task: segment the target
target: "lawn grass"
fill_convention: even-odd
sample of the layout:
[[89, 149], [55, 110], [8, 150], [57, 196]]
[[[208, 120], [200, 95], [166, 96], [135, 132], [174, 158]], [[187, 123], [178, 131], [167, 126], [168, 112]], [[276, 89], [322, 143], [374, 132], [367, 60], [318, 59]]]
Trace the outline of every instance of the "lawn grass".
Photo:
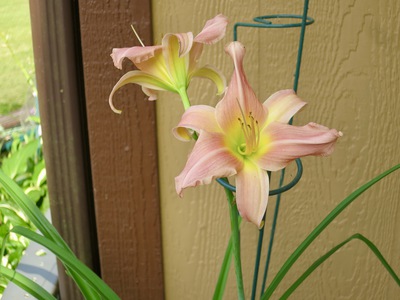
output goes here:
[[[1, 0], [0, 3], [0, 115], [5, 115], [12, 111], [17, 109], [24, 105], [32, 90], [21, 68], [22, 67], [28, 72], [30, 76], [34, 76], [34, 64], [32, 47], [31, 30], [29, 8], [29, 0], [15, 0], [9, 1]], [[7, 43], [3, 40], [7, 37]]]

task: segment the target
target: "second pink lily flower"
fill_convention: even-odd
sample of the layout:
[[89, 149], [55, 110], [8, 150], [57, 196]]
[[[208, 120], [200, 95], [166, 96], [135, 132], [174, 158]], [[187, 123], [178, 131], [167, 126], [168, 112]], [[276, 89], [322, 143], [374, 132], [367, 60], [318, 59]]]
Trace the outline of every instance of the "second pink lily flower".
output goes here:
[[213, 179], [236, 175], [236, 201], [238, 210], [242, 217], [260, 227], [268, 203], [269, 183], [267, 171], [276, 171], [284, 168], [292, 161], [297, 158], [309, 155], [326, 156], [333, 152], [335, 141], [343, 134], [335, 130], [313, 123], [300, 127], [287, 124], [293, 115], [297, 112], [306, 104], [297, 96], [293, 90], [285, 90], [277, 92], [267, 99], [263, 104], [259, 102], [247, 81], [243, 68], [243, 60], [245, 52], [243, 45], [238, 42], [233, 42], [226, 47], [226, 52], [233, 58], [234, 72], [226, 93], [222, 100], [214, 107], [203, 105], [192, 106], [184, 114], [178, 125], [174, 130], [176, 137], [182, 140], [190, 140], [193, 129], [198, 133], [199, 137], [182, 172], [176, 179], [176, 191], [181, 196], [184, 188], [210, 183]]
[[199, 68], [197, 64], [203, 49], [203, 44], [213, 44], [222, 39], [225, 34], [226, 28], [228, 21], [226, 17], [221, 14], [207, 21], [202, 31], [194, 38], [192, 32], [173, 34], [166, 34], [162, 40], [162, 45], [141, 47], [139, 46], [128, 48], [114, 48], [111, 55], [115, 66], [120, 69], [122, 68], [122, 61], [126, 58], [130, 59], [139, 70], [135, 70], [128, 72], [120, 78], [114, 87], [109, 97], [109, 103], [112, 110], [117, 113], [122, 113], [113, 106], [113, 96], [116, 91], [123, 86], [129, 83], [135, 83], [141, 85], [144, 93], [149, 96], [149, 100], [153, 100], [157, 99], [157, 91], [171, 91], [180, 95], [184, 103], [185, 109], [190, 106], [186, 92], [190, 82], [193, 77], [201, 77], [211, 79], [217, 86], [219, 95], [224, 92], [226, 85], [225, 77], [215, 68], [209, 65]]

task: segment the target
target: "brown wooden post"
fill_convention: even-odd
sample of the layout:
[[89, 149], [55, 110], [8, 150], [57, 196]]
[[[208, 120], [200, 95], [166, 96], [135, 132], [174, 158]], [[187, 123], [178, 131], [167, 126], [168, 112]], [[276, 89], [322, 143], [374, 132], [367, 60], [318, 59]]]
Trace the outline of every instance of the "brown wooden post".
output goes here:
[[[86, 116], [85, 118], [84, 92], [82, 82], [82, 69], [80, 56], [79, 33], [79, 24], [75, 24], [75, 15], [77, 15], [77, 7], [74, 2], [66, 1], [38, 1], [30, 0], [33, 45], [41, 120], [42, 124], [47, 177], [53, 223], [78, 257], [86, 264], [99, 273], [97, 244], [90, 170], [90, 160], [88, 150]], [[79, 292], [74, 283], [65, 273], [63, 269], [59, 264], [59, 273], [60, 291], [62, 299], [82, 299]]]
[[163, 299], [162, 255], [156, 142], [155, 111], [155, 104], [147, 100], [140, 87], [134, 85], [126, 86], [116, 94], [116, 105], [123, 110], [122, 115], [118, 115], [112, 112], [108, 104], [108, 97], [113, 86], [122, 74], [133, 67], [127, 61], [124, 71], [117, 70], [113, 65], [110, 55], [112, 48], [139, 45], [130, 27], [132, 23], [147, 46], [151, 44], [151, 17], [150, 0], [106, 1], [91, 1], [81, 0], [79, 4], [86, 100], [89, 134], [91, 162], [102, 278], [125, 300], [132, 299]]
[[[163, 299], [162, 259], [155, 120], [155, 105], [145, 100], [140, 88], [132, 86], [123, 89], [118, 95], [118, 105], [124, 109], [120, 117], [110, 110], [107, 100], [112, 87], [123, 72], [115, 69], [109, 56], [112, 47], [121, 47], [136, 43], [130, 28], [132, 22], [145, 42], [149, 44], [151, 39], [150, 1], [79, 1], [30, 1], [35, 59], [49, 188], [54, 224], [80, 258], [97, 272], [101, 272], [102, 277], [117, 293], [122, 299]], [[62, 299], [83, 299], [73, 283], [60, 271], [60, 287]], [[101, 266], [97, 265], [99, 253]], [[97, 220], [97, 230], [93, 206]]]

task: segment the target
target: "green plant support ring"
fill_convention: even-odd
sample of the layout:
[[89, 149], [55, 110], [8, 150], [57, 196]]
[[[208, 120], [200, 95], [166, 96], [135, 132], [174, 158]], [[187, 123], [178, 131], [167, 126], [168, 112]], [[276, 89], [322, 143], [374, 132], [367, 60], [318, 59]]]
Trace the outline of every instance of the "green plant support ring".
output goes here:
[[[277, 188], [279, 189], [270, 190], [269, 192], [269, 196], [277, 195], [287, 191], [289, 190], [297, 184], [301, 177], [303, 172], [303, 169], [302, 164], [300, 159], [296, 159], [297, 171], [296, 175], [291, 182], [284, 186]], [[230, 184], [229, 183], [226, 179], [220, 178], [215, 180], [226, 188], [233, 192], [236, 192], [236, 187]]]

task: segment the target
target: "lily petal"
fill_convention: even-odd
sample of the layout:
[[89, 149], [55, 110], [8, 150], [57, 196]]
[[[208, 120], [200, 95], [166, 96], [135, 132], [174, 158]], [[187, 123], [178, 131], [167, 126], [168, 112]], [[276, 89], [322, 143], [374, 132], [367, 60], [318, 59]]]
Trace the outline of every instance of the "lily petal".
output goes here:
[[198, 62], [203, 50], [204, 45], [203, 44], [194, 42], [191, 49], [189, 53], [189, 68], [188, 73], [191, 74], [197, 67]]
[[173, 129], [173, 133], [177, 139], [184, 141], [190, 140], [192, 136], [191, 131], [192, 130], [199, 132], [203, 130], [209, 132], [222, 132], [216, 120], [215, 115], [215, 108], [205, 105], [196, 105], [188, 108], [183, 115], [178, 125]]
[[288, 123], [291, 118], [303, 107], [307, 104], [303, 101], [295, 94], [294, 90], [282, 90], [277, 92], [272, 95], [264, 102], [264, 106], [267, 108], [268, 112], [267, 120], [265, 126], [273, 122]]
[[159, 46], [151, 46], [143, 47], [137, 46], [129, 48], [114, 48], [111, 55], [114, 64], [118, 69], [122, 69], [122, 62], [124, 58], [128, 58], [129, 59], [135, 64], [140, 63], [149, 59], [154, 56], [156, 51], [163, 48], [160, 44]]
[[121, 110], [119, 110], [114, 107], [112, 99], [115, 92], [120, 88], [125, 85], [129, 83], [135, 83], [140, 85], [143, 87], [156, 90], [174, 91], [172, 87], [168, 85], [163, 81], [153, 76], [148, 74], [141, 71], [130, 71], [123, 75], [113, 88], [109, 97], [109, 104], [112, 110], [116, 113], [121, 113]]
[[201, 132], [199, 138], [196, 143], [183, 171], [175, 178], [176, 192], [182, 197], [183, 189], [203, 184], [209, 184], [214, 178], [227, 177], [236, 174], [236, 170], [241, 168], [242, 162], [232, 155], [228, 149], [224, 147], [223, 136], [218, 133]]
[[228, 20], [224, 15], [220, 14], [218, 15], [212, 19], [208, 20], [205, 25], [201, 32], [195, 37], [194, 41], [200, 43], [208, 44], [212, 44], [217, 42], [223, 38], [225, 34], [227, 25], [228, 24]]
[[251, 162], [246, 162], [242, 170], [236, 175], [236, 201], [239, 213], [245, 219], [255, 224], [260, 228], [263, 216], [265, 212], [268, 203], [269, 185], [268, 173], [266, 172]]
[[149, 59], [136, 64], [137, 68], [142, 71], [147, 73], [162, 80], [168, 84], [172, 86], [173, 84], [170, 77], [170, 73], [167, 69], [167, 68], [164, 56], [162, 51], [157, 51], [153, 57]]
[[217, 104], [216, 109], [217, 119], [220, 125], [224, 130], [228, 131], [232, 128], [237, 127], [238, 121], [238, 117], [240, 117], [244, 114], [246, 118], [251, 114], [262, 128], [267, 116], [267, 112], [263, 105], [258, 100], [247, 80], [243, 68], [243, 60], [245, 52], [244, 46], [238, 42], [231, 42], [224, 50], [232, 57], [234, 64], [234, 72], [224, 98]]
[[321, 156], [327, 156], [333, 152], [335, 143], [338, 138], [343, 135], [341, 132], [334, 129], [330, 129], [324, 126], [314, 123], [310, 123], [301, 127], [274, 122], [269, 125], [266, 129], [270, 140], [267, 151], [262, 156], [257, 159], [257, 164], [263, 169], [271, 171], [276, 171], [284, 168], [292, 161], [297, 158], [310, 155]]
[[143, 87], [142, 86], [142, 91], [149, 97], [148, 99], [149, 101], [153, 101], [158, 99], [158, 95], [157, 91], [149, 88]]
[[173, 37], [174, 37], [176, 38], [179, 44], [179, 48], [178, 53], [179, 53], [179, 57], [181, 57], [189, 53], [190, 49], [192, 48], [193, 42], [193, 33], [191, 32], [187, 32], [187, 33], [167, 34], [163, 37], [162, 42], [162, 46], [166, 47], [167, 48], [171, 41], [169, 40]]
[[218, 91], [217, 94], [220, 95], [225, 92], [226, 86], [226, 79], [224, 75], [217, 69], [211, 65], [207, 65], [199, 69], [197, 69], [189, 76], [192, 77], [200, 77], [209, 79], [215, 83], [217, 87]]
[[176, 90], [178, 90], [182, 88], [186, 89], [188, 84], [188, 80], [187, 76], [189, 63], [189, 58], [187, 54], [190, 50], [192, 46], [193, 40], [193, 36], [191, 32], [184, 34], [169, 34], [165, 35], [162, 41], [163, 49], [163, 53], [168, 72], [171, 79], [174, 83]]

